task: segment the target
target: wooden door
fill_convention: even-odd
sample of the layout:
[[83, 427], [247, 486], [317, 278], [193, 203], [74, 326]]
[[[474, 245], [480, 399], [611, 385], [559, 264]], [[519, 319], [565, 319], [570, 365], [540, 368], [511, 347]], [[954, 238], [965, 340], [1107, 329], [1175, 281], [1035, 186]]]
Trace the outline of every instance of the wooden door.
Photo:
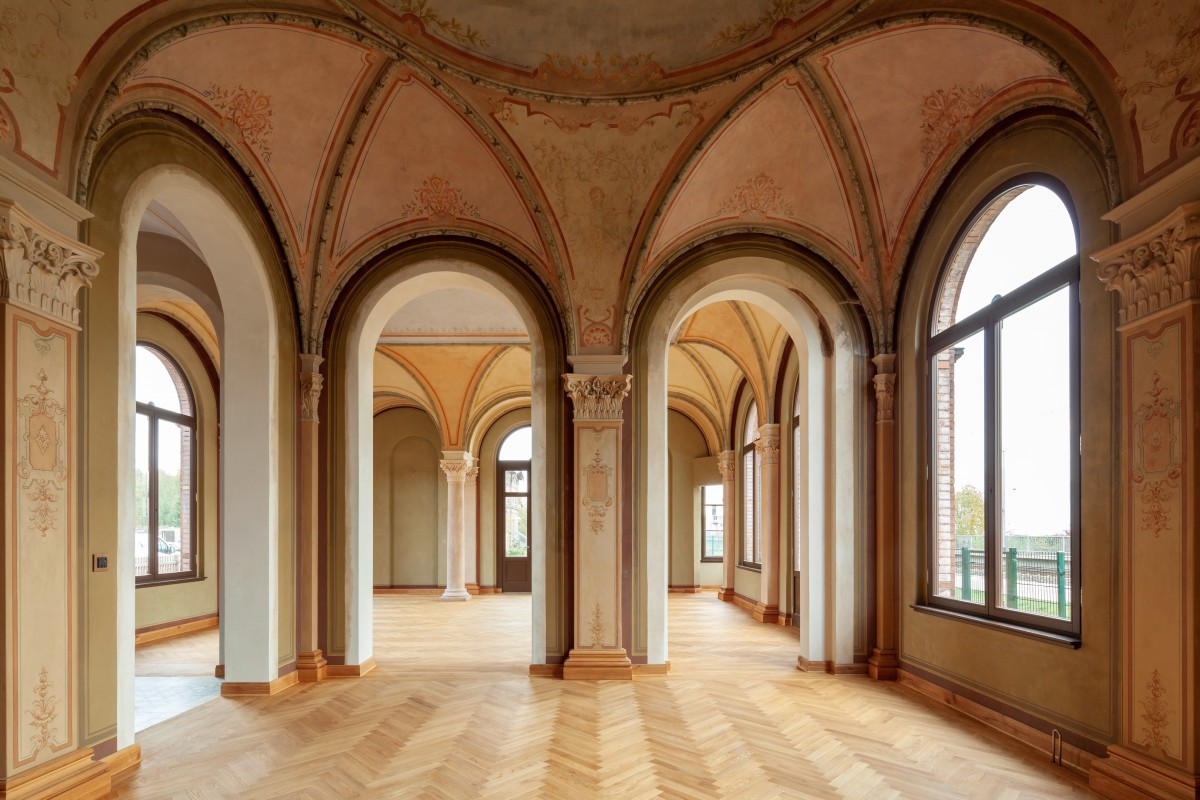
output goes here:
[[530, 461], [498, 461], [497, 466], [497, 506], [496, 510], [497, 550], [497, 584], [502, 592], [532, 592], [531, 544], [529, 534], [530, 504]]

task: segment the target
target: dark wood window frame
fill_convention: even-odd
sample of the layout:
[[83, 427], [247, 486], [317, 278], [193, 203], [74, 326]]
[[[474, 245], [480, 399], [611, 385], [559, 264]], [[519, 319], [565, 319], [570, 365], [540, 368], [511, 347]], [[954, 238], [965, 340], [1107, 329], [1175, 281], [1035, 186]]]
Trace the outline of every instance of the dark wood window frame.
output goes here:
[[[759, 515], [759, 506], [761, 502], [761, 461], [756, 451], [757, 436], [754, 440], [746, 441], [741, 450], [742, 478], [741, 513], [740, 517], [743, 522], [742, 538], [738, 565], [753, 570], [761, 570], [761, 531]], [[746, 560], [746, 537], [750, 537], [755, 560]], [[750, 526], [745, 525], [747, 505], [750, 512]], [[757, 416], [757, 406], [752, 400], [749, 408], [754, 408]], [[745, 424], [743, 424], [743, 439], [747, 438], [745, 434]], [[747, 469], [746, 463], [752, 465]], [[751, 491], [747, 497], [747, 489]]]
[[[136, 402], [136, 413], [148, 417], [148, 462], [147, 493], [148, 540], [147, 545], [148, 575], [134, 577], [137, 587], [187, 582], [204, 579], [199, 570], [200, 555], [196, 521], [199, 492], [197, 468], [197, 454], [199, 442], [196, 416], [161, 409], [152, 404]], [[158, 421], [170, 422], [190, 430], [192, 441], [186, 466], [189, 472], [192, 501], [188, 507], [188, 534], [190, 538], [191, 569], [159, 575], [158, 570]], [[158, 345], [139, 341], [136, 346], [152, 351], [163, 362], [176, 379], [176, 388], [183, 394], [181, 398], [189, 409], [195, 410], [195, 396], [177, 361]]]
[[[1002, 629], [1015, 627], [1077, 642], [1081, 629], [1080, 552], [1080, 355], [1079, 286], [1080, 258], [1075, 255], [928, 338], [925, 363], [928, 393], [925, 412], [928, 428], [927, 477], [930, 514], [927, 531], [926, 606], [988, 623]], [[1069, 383], [1071, 418], [1069, 440], [1073, 445], [1070, 460], [1071, 516], [1070, 548], [1070, 619], [1065, 620], [1004, 608], [999, 597], [1000, 524], [1001, 509], [996, 496], [999, 479], [1001, 454], [997, 447], [1001, 427], [1000, 390], [1000, 328], [1004, 320], [1066, 287], [1068, 291]], [[984, 336], [984, 427], [985, 575], [985, 599], [982, 605], [937, 595], [933, 565], [937, 565], [937, 440], [936, 435], [937, 371], [932, 362], [941, 351], [982, 331]], [[933, 321], [945, 284], [946, 269], [938, 280], [927, 331], [935, 330]], [[1012, 187], [1032, 182], [1024, 179], [1000, 189], [971, 220], [975, 220]]]
[[[711, 506], [715, 506], [719, 504], [706, 502], [707, 491], [711, 486], [703, 485], [701, 490], [701, 562], [722, 562], [724, 557], [724, 538], [727, 533], [724, 529], [722, 512], [722, 548], [721, 552], [714, 554], [707, 552], [707, 525], [708, 515], [705, 510]], [[723, 509], [726, 499], [722, 496], [721, 508]]]

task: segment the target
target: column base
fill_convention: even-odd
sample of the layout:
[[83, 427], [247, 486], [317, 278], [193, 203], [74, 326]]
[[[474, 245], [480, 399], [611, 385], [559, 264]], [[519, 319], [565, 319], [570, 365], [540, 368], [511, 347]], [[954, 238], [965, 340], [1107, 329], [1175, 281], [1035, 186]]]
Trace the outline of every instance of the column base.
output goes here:
[[757, 602], [753, 608], [752, 613], [755, 620], [760, 622], [775, 623], [779, 620], [779, 610], [777, 605], [766, 605], [761, 602]]
[[470, 599], [470, 595], [466, 590], [461, 588], [453, 589], [447, 588], [440, 597], [441, 600], [448, 601], [464, 601]]
[[872, 653], [868, 661], [868, 674], [873, 680], [893, 681], [898, 679], [899, 663], [895, 651], [873, 648]]
[[1089, 774], [1089, 787], [1104, 797], [1116, 800], [1175, 800], [1200, 798], [1200, 776], [1180, 771], [1120, 746], [1109, 746], [1107, 758], [1093, 760]]
[[633, 675], [632, 663], [623, 649], [611, 650], [582, 650], [572, 649], [564, 665], [562, 677], [567, 680], [632, 680]]
[[719, 587], [717, 594], [718, 599], [728, 602], [732, 602], [735, 594], [734, 589], [729, 587]]
[[327, 660], [323, 657], [323, 653], [319, 648], [309, 653], [299, 653], [297, 660], [297, 672], [300, 682], [319, 682], [327, 679]]
[[109, 768], [105, 763], [93, 760], [92, 748], [83, 748], [13, 777], [0, 780], [0, 800], [31, 800], [55, 797], [69, 797], [73, 800], [99, 800], [110, 796], [112, 789]]

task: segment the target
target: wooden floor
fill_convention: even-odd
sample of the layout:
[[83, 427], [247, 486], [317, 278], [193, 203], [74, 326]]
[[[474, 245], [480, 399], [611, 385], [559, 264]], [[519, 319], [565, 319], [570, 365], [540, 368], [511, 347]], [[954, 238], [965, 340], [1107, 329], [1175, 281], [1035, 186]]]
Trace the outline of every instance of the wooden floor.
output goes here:
[[746, 613], [708, 596], [671, 596], [670, 603], [671, 675], [628, 682], [583, 683], [528, 677], [530, 600], [527, 596], [484, 596], [465, 603], [442, 603], [431, 597], [384, 596], [375, 598], [377, 670], [365, 677], [296, 687], [273, 697], [220, 699], [140, 733], [142, 770], [116, 790], [122, 800], [137, 798], [540, 798], [921, 798], [1092, 798], [1069, 774], [953, 712], [933, 706], [898, 687], [861, 678], [796, 672], [796, 637], [778, 627], [753, 623]]

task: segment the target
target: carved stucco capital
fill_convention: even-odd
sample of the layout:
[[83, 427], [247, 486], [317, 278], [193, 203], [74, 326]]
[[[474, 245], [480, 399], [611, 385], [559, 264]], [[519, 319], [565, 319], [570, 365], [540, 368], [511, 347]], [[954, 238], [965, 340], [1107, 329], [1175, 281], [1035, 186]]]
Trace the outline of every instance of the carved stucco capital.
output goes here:
[[569, 373], [563, 375], [564, 389], [571, 398], [574, 406], [576, 420], [620, 420], [622, 416], [622, 406], [631, 389], [632, 376], [623, 374], [613, 375], [588, 375]]
[[1120, 298], [1119, 321], [1122, 325], [1178, 303], [1197, 297], [1198, 261], [1200, 257], [1200, 201], [1181, 206], [1156, 225], [1092, 256], [1099, 265], [1098, 274], [1108, 290], [1116, 292]]
[[78, 326], [80, 313], [77, 303], [78, 290], [91, 286], [91, 282], [99, 273], [98, 260], [102, 253], [56, 232], [10, 201], [0, 198], [0, 299], [24, 306], [41, 314]]
[[318, 407], [324, 379], [320, 372], [320, 368], [324, 360], [322, 356], [310, 354], [303, 354], [299, 357], [301, 362], [300, 383], [301, 417], [303, 421], [319, 422]]
[[755, 442], [755, 449], [761, 458], [764, 465], [778, 465], [780, 458], [780, 426], [774, 423], [762, 425], [759, 429], [759, 437]]
[[725, 482], [732, 482], [736, 475], [736, 471], [738, 460], [738, 455], [736, 451], [730, 450], [719, 452], [718, 457], [717, 467]]
[[448, 458], [440, 460], [439, 464], [441, 468], [446, 475], [448, 482], [455, 483], [464, 483], [468, 478], [471, 471], [475, 468], [476, 460], [468, 454], [464, 454], [460, 457], [456, 458]]

